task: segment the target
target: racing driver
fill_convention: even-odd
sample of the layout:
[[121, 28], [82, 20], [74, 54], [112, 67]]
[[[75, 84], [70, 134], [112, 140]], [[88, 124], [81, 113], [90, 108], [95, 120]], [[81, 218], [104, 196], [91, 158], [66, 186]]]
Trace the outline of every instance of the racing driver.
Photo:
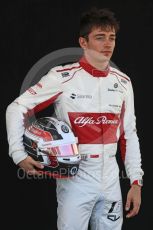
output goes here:
[[24, 149], [22, 138], [25, 128], [24, 124], [30, 111], [38, 112], [53, 103], [54, 105], [56, 117], [70, 125], [76, 137], [78, 137], [78, 147], [82, 158], [78, 172], [76, 176], [69, 178], [56, 180], [57, 183], [58, 221], [57, 220], [58, 230], [87, 230], [90, 223], [91, 230], [99, 230], [106, 229], [121, 230], [123, 219], [123, 209], [119, 178], [119, 168], [116, 159], [117, 143], [120, 143], [121, 155], [124, 162], [127, 175], [130, 180], [130, 187], [125, 206], [127, 219], [138, 214], [141, 202], [141, 191], [143, 172], [141, 165], [141, 157], [138, 138], [136, 131], [133, 92], [130, 78], [124, 73], [110, 65], [110, 60], [114, 50], [116, 35], [119, 29], [119, 24], [115, 17], [113, 12], [107, 9], [92, 9], [83, 14], [80, 23], [80, 28], [79, 43], [84, 52], [83, 57], [76, 63], [54, 67], [35, 85], [30, 88], [16, 99], [8, 106], [6, 114], [7, 129], [9, 145], [9, 154], [13, 159], [14, 163], [17, 164], [28, 173], [37, 174], [39, 169], [43, 167], [40, 163], [28, 156]]

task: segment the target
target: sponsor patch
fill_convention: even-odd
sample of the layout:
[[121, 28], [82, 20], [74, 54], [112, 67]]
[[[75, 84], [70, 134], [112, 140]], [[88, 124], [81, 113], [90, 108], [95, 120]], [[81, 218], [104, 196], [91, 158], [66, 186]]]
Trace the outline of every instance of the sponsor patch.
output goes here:
[[69, 73], [70, 72], [65, 72], [61, 73], [61, 74], [63, 78], [66, 77], [70, 76]]
[[107, 216], [107, 219], [114, 222], [118, 220], [118, 218], [119, 220], [122, 214], [122, 202], [121, 200], [117, 201], [112, 201], [114, 202], [107, 200], [106, 199], [105, 204], [104, 211]]

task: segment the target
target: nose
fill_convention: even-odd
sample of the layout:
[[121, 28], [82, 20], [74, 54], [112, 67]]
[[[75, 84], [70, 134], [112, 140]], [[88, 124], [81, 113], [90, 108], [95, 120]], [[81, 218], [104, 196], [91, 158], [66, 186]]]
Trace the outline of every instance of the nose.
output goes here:
[[113, 42], [108, 38], [109, 39], [106, 38], [104, 43], [104, 47], [107, 49], [108, 49], [112, 48], [113, 44]]
[[109, 38], [106, 38], [104, 44], [106, 46], [111, 46], [112, 43]]

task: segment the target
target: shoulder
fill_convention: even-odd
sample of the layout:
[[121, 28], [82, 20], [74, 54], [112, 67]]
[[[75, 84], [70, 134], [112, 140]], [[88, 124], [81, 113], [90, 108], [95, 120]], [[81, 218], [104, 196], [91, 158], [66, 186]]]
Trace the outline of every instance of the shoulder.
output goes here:
[[111, 74], [117, 77], [121, 82], [126, 83], [131, 81], [129, 77], [130, 76], [128, 76], [120, 70], [116, 68], [112, 67], [110, 67], [110, 74]]
[[130, 76], [128, 76], [124, 73], [118, 69], [113, 67], [110, 67], [110, 74], [115, 77], [122, 87], [127, 90], [129, 89], [130, 86], [131, 88], [131, 81], [129, 77]]
[[80, 62], [76, 62], [76, 63], [69, 64], [57, 66], [52, 69], [54, 71], [58, 74], [59, 74], [63, 77], [66, 77], [70, 75], [68, 74], [73, 74], [74, 72], [79, 70], [81, 67], [79, 63]]
[[77, 72], [82, 69], [82, 68], [79, 63], [80, 62], [75, 62], [75, 63], [63, 65], [57, 66], [51, 69], [51, 71], [55, 73], [62, 82], [64, 82], [72, 78], [75, 74]]

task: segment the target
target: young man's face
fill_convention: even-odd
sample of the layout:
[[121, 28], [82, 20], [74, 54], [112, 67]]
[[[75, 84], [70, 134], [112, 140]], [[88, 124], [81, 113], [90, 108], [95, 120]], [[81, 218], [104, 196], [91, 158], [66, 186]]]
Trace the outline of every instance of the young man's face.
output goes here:
[[80, 46], [84, 49], [85, 55], [93, 59], [95, 60], [93, 61], [109, 61], [113, 53], [115, 46], [115, 40], [116, 36], [115, 29], [113, 29], [109, 27], [106, 30], [98, 27], [94, 27], [90, 33], [88, 35], [88, 39], [86, 38], [80, 37], [79, 42], [80, 42]]

